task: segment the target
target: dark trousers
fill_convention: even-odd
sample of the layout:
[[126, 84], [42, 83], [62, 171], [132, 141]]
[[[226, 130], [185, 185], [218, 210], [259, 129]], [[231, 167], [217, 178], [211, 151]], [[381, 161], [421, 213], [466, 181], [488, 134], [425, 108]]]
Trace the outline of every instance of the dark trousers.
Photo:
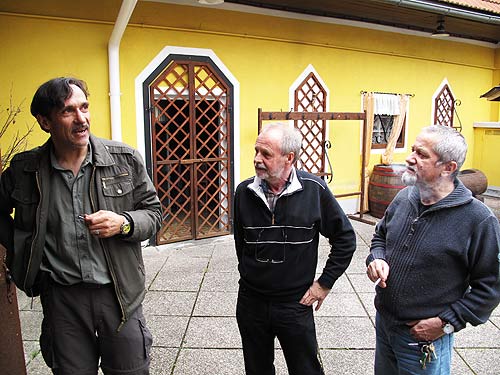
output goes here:
[[272, 302], [263, 300], [249, 294], [241, 286], [238, 296], [236, 315], [242, 341], [246, 375], [275, 375], [274, 358], [274, 340], [276, 336], [281, 345], [290, 375], [320, 375], [324, 374], [318, 355], [318, 348], [312, 307], [301, 305], [298, 301], [290, 302]]
[[41, 351], [47, 365], [51, 368], [53, 373], [59, 375], [97, 375], [100, 358], [101, 368], [104, 374], [125, 374], [144, 375], [149, 374], [150, 350], [152, 343], [152, 336], [147, 328], [141, 306], [136, 310], [125, 324], [117, 331], [121, 321], [121, 311], [112, 284], [98, 288], [84, 284], [79, 284], [71, 286], [63, 286], [53, 282], [47, 282], [42, 290], [41, 299], [44, 315], [40, 340]]

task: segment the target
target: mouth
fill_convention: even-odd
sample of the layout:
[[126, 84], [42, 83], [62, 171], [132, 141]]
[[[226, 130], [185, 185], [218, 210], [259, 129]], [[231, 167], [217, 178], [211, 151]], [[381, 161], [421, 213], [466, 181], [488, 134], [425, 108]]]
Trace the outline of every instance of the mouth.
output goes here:
[[256, 170], [263, 171], [267, 171], [267, 168], [266, 170], [265, 166], [258, 164], [254, 164], [255, 171]]
[[415, 168], [411, 166], [407, 166], [406, 169], [407, 172], [411, 172], [411, 173], [415, 174], [416, 172]]
[[88, 126], [86, 126], [81, 128], [75, 129], [74, 128], [73, 133], [80, 135], [84, 135], [88, 130], [89, 129]]

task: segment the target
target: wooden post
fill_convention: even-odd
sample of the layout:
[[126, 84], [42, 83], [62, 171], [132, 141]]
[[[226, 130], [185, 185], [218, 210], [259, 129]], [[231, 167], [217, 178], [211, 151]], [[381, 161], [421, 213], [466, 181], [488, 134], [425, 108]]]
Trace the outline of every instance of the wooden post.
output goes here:
[[[26, 370], [19, 315], [16, 287], [12, 281], [7, 278], [6, 271], [6, 250], [4, 246], [0, 244], [0, 349], [0, 371], [2, 374], [17, 375], [26, 375]], [[2, 171], [0, 162], [0, 176]]]

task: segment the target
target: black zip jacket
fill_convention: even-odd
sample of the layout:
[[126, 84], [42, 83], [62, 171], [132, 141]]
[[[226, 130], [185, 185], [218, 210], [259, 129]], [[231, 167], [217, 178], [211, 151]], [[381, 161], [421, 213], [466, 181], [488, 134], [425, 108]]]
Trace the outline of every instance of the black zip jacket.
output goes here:
[[277, 200], [274, 213], [270, 211], [266, 199], [260, 186], [261, 180], [257, 177], [245, 180], [236, 188], [234, 208], [234, 235], [240, 275], [240, 285], [261, 298], [278, 301], [299, 301], [314, 280], [318, 258], [318, 243], [320, 234], [329, 239], [331, 249], [328, 259], [318, 282], [329, 290], [349, 265], [356, 247], [355, 233], [348, 219], [324, 181], [305, 171], [293, 170], [290, 185], [286, 188]]

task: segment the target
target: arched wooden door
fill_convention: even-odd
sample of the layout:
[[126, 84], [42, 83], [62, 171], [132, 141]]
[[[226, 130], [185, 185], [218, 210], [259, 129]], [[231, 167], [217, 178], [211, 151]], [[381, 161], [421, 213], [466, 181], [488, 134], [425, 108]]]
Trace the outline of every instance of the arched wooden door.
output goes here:
[[232, 153], [231, 114], [232, 92], [230, 84], [208, 58], [203, 61], [195, 61], [190, 57], [172, 58], [149, 86], [151, 132], [152, 166], [153, 179], [163, 206], [163, 220], [162, 227], [157, 236], [157, 243], [162, 244], [191, 239], [197, 239], [230, 234], [232, 183]]

